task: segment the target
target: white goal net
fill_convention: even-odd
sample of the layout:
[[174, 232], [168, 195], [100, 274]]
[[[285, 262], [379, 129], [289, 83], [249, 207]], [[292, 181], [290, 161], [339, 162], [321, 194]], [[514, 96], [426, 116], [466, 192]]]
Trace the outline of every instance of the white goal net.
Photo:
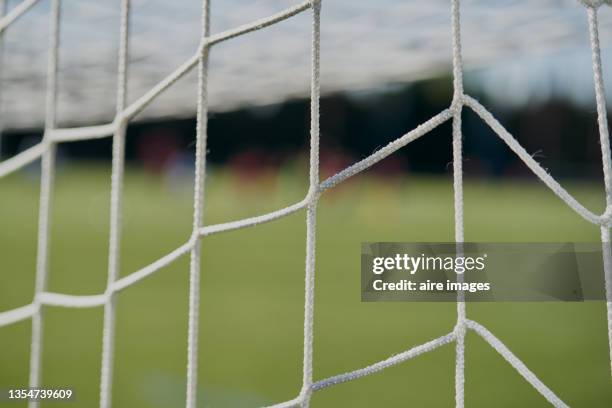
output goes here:
[[[150, 90], [131, 103], [127, 103], [130, 0], [122, 0], [117, 83], [116, 116], [112, 122], [104, 125], [67, 128], [57, 127], [57, 87], [61, 0], [52, 0], [47, 71], [45, 133], [40, 143], [0, 163], [0, 176], [5, 176], [40, 158], [42, 162], [35, 292], [30, 304], [0, 313], [0, 327], [28, 319], [32, 322], [29, 383], [32, 388], [41, 385], [44, 306], [77, 308], [104, 307], [100, 386], [100, 408], [111, 407], [116, 309], [116, 295], [185, 255], [190, 254], [189, 310], [187, 344], [187, 372], [186, 407], [196, 407], [198, 360], [198, 330], [200, 294], [200, 242], [206, 236], [269, 222], [306, 209], [306, 238], [303, 373], [301, 391], [293, 400], [277, 403], [274, 407], [309, 406], [312, 394], [319, 390], [375, 373], [450, 343], [455, 343], [455, 399], [457, 407], [464, 407], [464, 360], [466, 331], [471, 330], [478, 334], [504, 358], [552, 405], [563, 408], [562, 390], [552, 391], [507, 347], [485, 327], [467, 317], [465, 304], [459, 293], [456, 325], [449, 333], [363, 368], [318, 380], [313, 376], [313, 341], [316, 211], [321, 194], [371, 166], [447, 121], [452, 121], [452, 133], [455, 223], [455, 240], [460, 248], [464, 239], [461, 116], [464, 107], [471, 109], [492, 129], [544, 184], [586, 221], [600, 227], [604, 262], [610, 348], [612, 354], [612, 257], [609, 228], [612, 224], [612, 167], [599, 40], [598, 9], [610, 0], [582, 0], [588, 21], [606, 198], [606, 210], [601, 216], [587, 209], [571, 195], [534, 159], [484, 106], [464, 92], [461, 41], [460, 0], [449, 0], [452, 31], [453, 98], [449, 107], [414, 129], [365, 158], [321, 182], [319, 175], [320, 15], [322, 0], [307, 0], [271, 16], [220, 33], [210, 34], [210, 0], [203, 0], [200, 46], [192, 56]], [[203, 222], [204, 185], [206, 170], [208, 95], [208, 51], [215, 45], [269, 26], [307, 11], [312, 14], [310, 101], [310, 135], [309, 190], [303, 200], [274, 212], [226, 223], [207, 225]], [[130, 120], [182, 77], [194, 69], [198, 72], [196, 161], [192, 234], [183, 245], [141, 269], [119, 278], [119, 257], [123, 185], [125, 132]], [[56, 146], [63, 142], [104, 138], [113, 137], [112, 179], [110, 205], [110, 235], [108, 255], [108, 282], [106, 292], [97, 295], [81, 296], [46, 291], [46, 284], [49, 266], [49, 229], [55, 167]], [[4, 31], [39, 1], [25, 0], [0, 19], [0, 31]], [[31, 402], [31, 408], [39, 404]]]

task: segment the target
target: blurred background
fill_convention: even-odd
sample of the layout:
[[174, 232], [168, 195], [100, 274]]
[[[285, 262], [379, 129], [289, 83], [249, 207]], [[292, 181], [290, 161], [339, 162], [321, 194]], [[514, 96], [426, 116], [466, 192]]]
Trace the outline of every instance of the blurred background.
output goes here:
[[[361, 241], [453, 241], [452, 160], [450, 123], [445, 124], [323, 196], [318, 221], [314, 363], [316, 379], [359, 368], [451, 331], [455, 320], [455, 304], [360, 303], [359, 254]], [[586, 12], [575, 0], [466, 0], [461, 3], [467, 92], [481, 101], [539, 162], [588, 208], [599, 214], [605, 207]], [[404, 1], [323, 1], [321, 51], [321, 173], [325, 178], [384, 146], [448, 106], [452, 100], [450, 10], [449, 0]], [[307, 191], [309, 115], [310, 11], [270, 27], [213, 47], [210, 58], [208, 155], [205, 224], [219, 223], [268, 212], [301, 200]], [[305, 225], [303, 211], [269, 224], [203, 239], [199, 392], [201, 407], [253, 407], [291, 399], [300, 391]], [[194, 71], [166, 91], [128, 126], [126, 144], [127, 161], [120, 275], [126, 276], [186, 242], [191, 230], [197, 79]], [[468, 305], [468, 315], [488, 327], [571, 407], [608, 407], [612, 402], [604, 302], [578, 303], [501, 303]], [[599, 232], [552, 194], [475, 114], [464, 110], [465, 228], [467, 241], [599, 241]], [[164, 407], [184, 405], [189, 260], [185, 257], [119, 294], [113, 403], [119, 407]], [[98, 294], [105, 290], [108, 244], [111, 138], [59, 144], [52, 219], [49, 291], [74, 294]], [[114, 114], [119, 14], [119, 1], [64, 0], [62, 14], [58, 116], [61, 127], [109, 123]], [[49, 1], [42, 0], [5, 32], [3, 53], [0, 157], [6, 159], [41, 141], [43, 123]], [[128, 100], [134, 101], [194, 53], [200, 40], [200, 1], [134, 0], [132, 9]], [[454, 402], [454, 347], [448, 346], [381, 373], [319, 392], [313, 398], [313, 407], [453, 406]], [[31, 303], [34, 285], [40, 166], [37, 162], [0, 180], [0, 311]], [[75, 387], [77, 407], [97, 406], [101, 351], [102, 309], [45, 308], [43, 384]], [[469, 333], [466, 356], [466, 406], [543, 407], [547, 402], [483, 341]], [[0, 388], [27, 385], [31, 323], [27, 321], [0, 328]], [[287, 0], [212, 0], [212, 33], [238, 26], [295, 4]], [[603, 6], [599, 14], [608, 102], [612, 94], [612, 8]]]

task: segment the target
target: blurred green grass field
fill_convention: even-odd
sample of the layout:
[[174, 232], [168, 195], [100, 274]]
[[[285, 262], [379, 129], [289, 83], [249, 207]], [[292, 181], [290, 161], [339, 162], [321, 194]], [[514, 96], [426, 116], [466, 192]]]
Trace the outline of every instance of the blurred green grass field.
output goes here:
[[[452, 331], [456, 305], [425, 303], [360, 303], [359, 253], [361, 241], [453, 241], [452, 187], [450, 177], [386, 179], [369, 176], [361, 176], [324, 195], [318, 215], [314, 361], [315, 380], [359, 368]], [[294, 398], [300, 390], [301, 380], [305, 230], [304, 211], [286, 218], [252, 228], [204, 238], [201, 290], [199, 387], [201, 407], [253, 407]], [[581, 303], [488, 303], [468, 305], [468, 315], [491, 330], [571, 407], [612, 407], [612, 395], [604, 302]], [[188, 256], [119, 294], [113, 401], [116, 407], [178, 407], [184, 405], [187, 324]], [[54, 194], [51, 258], [48, 290], [73, 294], [96, 294], [104, 291], [106, 279], [110, 167], [65, 165], [59, 169]], [[598, 229], [584, 221], [541, 184], [534, 182], [465, 181], [465, 219], [466, 241], [599, 241]], [[126, 177], [121, 265], [122, 277], [151, 262], [185, 242], [191, 233], [192, 199], [189, 182], [168, 183], [129, 167]], [[315, 393], [312, 407], [454, 407], [454, 347], [449, 345], [378, 374]], [[76, 390], [76, 402], [46, 404], [55, 407], [97, 407], [101, 348], [102, 308], [82, 309], [45, 308], [43, 383], [47, 386], [70, 386]], [[30, 303], [34, 284], [37, 213], [39, 190], [36, 178], [27, 172], [0, 179], [0, 311]], [[270, 211], [300, 200], [307, 190], [304, 170], [288, 169], [276, 175], [245, 178], [219, 169], [207, 175], [206, 224], [227, 221]], [[472, 333], [467, 336], [466, 367], [466, 407], [546, 407], [548, 403], [478, 336]], [[30, 321], [0, 328], [0, 387], [27, 386]], [[604, 202], [602, 185], [582, 182], [567, 186], [587, 207], [600, 212]], [[7, 408], [26, 404], [6, 403]]]

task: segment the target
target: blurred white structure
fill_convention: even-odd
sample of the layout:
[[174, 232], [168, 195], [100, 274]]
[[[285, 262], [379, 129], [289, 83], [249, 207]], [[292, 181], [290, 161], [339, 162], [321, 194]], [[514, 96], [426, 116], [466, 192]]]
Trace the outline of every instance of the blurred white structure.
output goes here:
[[[466, 0], [462, 18], [468, 86], [481, 86], [492, 95], [502, 94], [504, 103], [522, 103], [526, 98], [547, 96], [553, 92], [564, 93], [587, 103], [593, 101], [587, 23], [583, 8], [576, 0]], [[448, 72], [450, 68], [451, 42], [449, 0], [333, 0], [326, 3], [322, 18], [322, 92], [378, 89], [385, 84], [400, 83]], [[288, 97], [308, 95], [309, 55], [302, 51], [308, 47], [310, 26], [307, 16], [301, 15], [276, 25], [219, 46], [212, 52], [209, 95], [212, 110], [228, 109], [247, 104], [262, 105], [282, 100]], [[64, 0], [63, 5], [60, 65], [59, 125], [72, 125], [110, 121], [114, 113], [116, 64], [119, 29], [119, 0]], [[131, 33], [128, 100], [133, 101], [192, 55], [199, 44], [200, 0], [165, 1], [161, 0], [134, 0]], [[7, 30], [2, 90], [3, 127], [41, 126], [44, 115], [44, 85], [48, 28], [49, 0], [41, 0]], [[297, 4], [297, 0], [224, 0], [212, 4], [212, 33], [231, 28]], [[193, 72], [170, 89], [138, 117], [194, 116], [196, 81]], [[612, 80], [612, 59], [608, 50], [612, 37], [612, 7], [601, 7], [600, 24], [606, 80]], [[9, 10], [20, 3], [16, 0], [9, 0]]]

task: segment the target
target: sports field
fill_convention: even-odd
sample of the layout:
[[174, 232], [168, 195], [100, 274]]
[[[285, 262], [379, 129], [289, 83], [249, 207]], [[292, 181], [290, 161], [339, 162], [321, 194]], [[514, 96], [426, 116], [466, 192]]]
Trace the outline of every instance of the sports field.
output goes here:
[[[365, 175], [324, 194], [318, 214], [314, 360], [316, 380], [361, 367], [452, 331], [456, 305], [425, 303], [360, 303], [359, 251], [361, 241], [453, 241], [452, 183], [450, 177], [386, 179]], [[211, 236], [203, 239], [203, 252], [199, 375], [201, 407], [254, 407], [295, 398], [301, 385], [303, 285], [304, 281], [305, 225], [303, 211], [286, 218], [253, 228]], [[468, 305], [468, 315], [491, 330], [571, 407], [612, 407], [605, 305], [601, 302], [579, 303], [485, 303]], [[175, 407], [184, 405], [187, 320], [188, 256], [119, 294], [113, 402], [119, 407]], [[88, 166], [66, 164], [59, 167], [54, 194], [51, 261], [48, 290], [73, 294], [102, 294], [106, 283], [110, 165]], [[580, 218], [541, 184], [525, 181], [468, 181], [465, 185], [465, 228], [467, 241], [599, 241], [598, 229]], [[123, 277], [184, 243], [191, 233], [192, 197], [189, 180], [164, 181], [134, 168], [127, 168], [121, 269]], [[454, 407], [454, 345], [449, 345], [373, 376], [317, 392], [312, 407]], [[102, 309], [45, 309], [43, 385], [74, 387], [77, 402], [46, 404], [55, 407], [97, 407], [101, 349]], [[0, 180], [0, 311], [30, 303], [33, 293], [39, 188], [35, 172], [23, 172]], [[272, 175], [246, 177], [215, 169], [207, 176], [206, 224], [227, 221], [270, 211], [301, 200], [306, 192], [306, 169], [297, 166]], [[478, 336], [468, 333], [466, 356], [466, 407], [545, 407], [548, 403]], [[0, 328], [0, 387], [27, 386], [30, 321]], [[568, 189], [587, 207], [598, 212], [603, 208], [603, 185], [586, 182], [568, 182]], [[26, 406], [12, 403], [1, 406]]]

